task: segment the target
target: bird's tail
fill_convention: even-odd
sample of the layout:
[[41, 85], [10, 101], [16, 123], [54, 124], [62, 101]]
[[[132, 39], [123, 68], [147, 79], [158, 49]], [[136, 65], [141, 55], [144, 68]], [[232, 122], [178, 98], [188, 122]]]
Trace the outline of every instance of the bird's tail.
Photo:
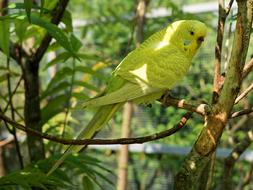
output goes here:
[[[117, 111], [122, 107], [123, 103], [118, 103], [116, 104], [107, 105], [97, 108], [99, 109], [88, 124], [85, 129], [82, 130], [78, 136], [77, 139], [89, 139], [93, 138], [96, 133], [101, 130], [104, 125], [112, 118], [116, 111]], [[70, 145], [63, 154], [60, 158], [60, 159], [55, 162], [57, 163], [55, 163], [47, 174], [48, 176], [53, 172], [62, 164], [65, 159], [69, 154], [79, 152], [81, 149], [85, 147], [85, 145], [79, 145], [73, 146], [75, 145]]]

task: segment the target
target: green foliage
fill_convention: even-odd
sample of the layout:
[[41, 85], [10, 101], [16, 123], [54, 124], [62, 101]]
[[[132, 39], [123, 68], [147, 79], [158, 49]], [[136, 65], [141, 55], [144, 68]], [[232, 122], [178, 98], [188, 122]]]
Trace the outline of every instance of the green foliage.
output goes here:
[[72, 42], [71, 44], [70, 40], [63, 31], [53, 24], [52, 24], [49, 22], [44, 20], [39, 17], [32, 15], [31, 16], [31, 23], [39, 26], [42, 27], [47, 30], [48, 33], [52, 36], [53, 36], [56, 41], [69, 52], [73, 54], [75, 53], [75, 49], [72, 46]]
[[0, 47], [3, 51], [8, 58], [9, 56], [9, 43], [10, 33], [9, 29], [10, 25], [10, 20], [8, 19], [4, 19], [6, 20], [0, 20]]
[[26, 12], [29, 22], [31, 22], [31, 18], [30, 15], [31, 17], [31, 12], [33, 1], [31, 0], [24, 0], [24, 3]]
[[62, 189], [73, 189], [76, 185], [77, 180], [72, 181], [69, 175], [67, 175], [66, 171], [71, 170], [75, 167], [74, 173], [83, 176], [81, 177], [83, 188], [79, 187], [79, 188], [84, 189], [89, 187], [89, 190], [93, 190], [90, 188], [98, 187], [102, 190], [103, 189], [102, 185], [98, 181], [98, 179], [101, 178], [107, 182], [108, 184], [113, 185], [111, 181], [102, 173], [105, 172], [111, 175], [112, 171], [104, 167], [98, 159], [89, 156], [83, 155], [70, 155], [66, 160], [63, 169], [59, 169], [55, 171], [52, 175], [46, 176], [45, 172], [47, 172], [53, 162], [55, 162], [60, 156], [54, 156], [45, 160], [42, 160], [35, 164], [36, 165], [29, 166], [22, 170], [13, 172], [10, 174], [0, 178], [0, 183], [1, 189], [5, 190], [14, 189], [17, 187], [21, 187], [24, 189], [31, 189], [35, 187], [38, 187], [46, 190], [59, 188]]
[[17, 187], [21, 187], [24, 189], [30, 190], [35, 187], [38, 187], [45, 190], [50, 189], [49, 187], [60, 187], [64, 188], [68, 185], [64, 183], [67, 181], [62, 181], [62, 179], [49, 176], [50, 177], [47, 176], [42, 172], [38, 169], [34, 168], [29, 168], [21, 171], [17, 171], [5, 176], [1, 178], [0, 179], [0, 183], [1, 189], [6, 190], [16, 189]]

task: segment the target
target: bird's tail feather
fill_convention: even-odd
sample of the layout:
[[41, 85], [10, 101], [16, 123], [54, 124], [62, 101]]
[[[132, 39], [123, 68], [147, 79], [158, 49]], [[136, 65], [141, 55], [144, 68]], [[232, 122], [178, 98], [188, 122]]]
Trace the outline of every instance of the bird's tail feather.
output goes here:
[[[105, 124], [112, 118], [115, 113], [116, 112], [121, 108], [124, 103], [118, 103], [116, 104], [106, 105], [99, 108], [99, 109], [88, 124], [85, 129], [81, 131], [77, 138], [78, 139], [89, 139], [93, 138], [96, 133], [96, 132], [100, 131]], [[56, 162], [47, 174], [48, 176], [58, 168], [63, 162], [69, 154], [78, 152], [86, 145], [81, 145], [73, 146], [75, 145], [70, 145], [63, 154]]]

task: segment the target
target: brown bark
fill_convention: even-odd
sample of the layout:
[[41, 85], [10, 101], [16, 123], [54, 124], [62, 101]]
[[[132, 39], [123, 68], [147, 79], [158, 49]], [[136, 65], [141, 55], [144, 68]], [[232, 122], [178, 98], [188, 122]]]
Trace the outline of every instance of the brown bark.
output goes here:
[[242, 73], [244, 66], [248, 48], [250, 36], [250, 32], [252, 23], [252, 14], [253, 4], [252, 0], [237, 0], [238, 8], [238, 13], [237, 17], [236, 28], [232, 50], [227, 70], [223, 88], [221, 91], [220, 96], [217, 100], [217, 103], [212, 106], [213, 112], [205, 117], [205, 122], [204, 127], [202, 131], [194, 145], [192, 150], [187, 157], [183, 164], [181, 169], [176, 176], [174, 189], [179, 190], [184, 189], [199, 189], [199, 182], [205, 168], [210, 161], [212, 154], [215, 150], [222, 134], [223, 130], [226, 125], [231, 114], [232, 109], [236, 98], [239, 92], [241, 86], [242, 78]]
[[[23, 59], [25, 58], [20, 57], [20, 65], [22, 66], [22, 70], [24, 78], [25, 90], [25, 104], [24, 108], [25, 122], [26, 127], [34, 129], [40, 132], [42, 131], [42, 127], [40, 124], [41, 118], [41, 114], [39, 94], [39, 63], [46, 51], [46, 50], [50, 43], [52, 38], [49, 34], [46, 34], [41, 43], [41, 44], [34, 54], [29, 58]], [[39, 160], [45, 158], [45, 152], [44, 148], [43, 139], [33, 136], [27, 133], [27, 140], [30, 159], [33, 163]], [[51, 23], [58, 25], [62, 17], [68, 3], [68, 0], [60, 0], [53, 11], [53, 15], [51, 21]], [[22, 56], [21, 52], [18, 54]]]

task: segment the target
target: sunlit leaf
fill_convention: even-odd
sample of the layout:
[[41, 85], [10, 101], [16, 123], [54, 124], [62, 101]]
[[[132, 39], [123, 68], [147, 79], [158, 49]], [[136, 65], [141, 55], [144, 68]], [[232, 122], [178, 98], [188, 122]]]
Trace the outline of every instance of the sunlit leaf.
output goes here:
[[26, 33], [27, 27], [28, 29], [29, 23], [27, 21], [27, 19], [19, 20], [21, 19], [15, 19], [14, 24], [15, 22], [15, 32], [20, 42], [22, 42], [24, 39]]
[[83, 189], [91, 190], [95, 189], [94, 188], [92, 181], [91, 179], [90, 181], [90, 178], [86, 176], [84, 176], [82, 180], [83, 182]]
[[32, 24], [38, 25], [38, 26], [42, 27], [47, 30], [48, 33], [64, 48], [69, 52], [73, 54], [74, 54], [74, 52], [72, 48], [72, 46], [68, 38], [62, 30], [55, 25], [43, 19], [33, 15], [31, 15], [31, 20]]
[[10, 35], [9, 26], [10, 28], [10, 23], [9, 19], [4, 19], [6, 20], [0, 20], [0, 46], [6, 56], [9, 57], [9, 49]]

